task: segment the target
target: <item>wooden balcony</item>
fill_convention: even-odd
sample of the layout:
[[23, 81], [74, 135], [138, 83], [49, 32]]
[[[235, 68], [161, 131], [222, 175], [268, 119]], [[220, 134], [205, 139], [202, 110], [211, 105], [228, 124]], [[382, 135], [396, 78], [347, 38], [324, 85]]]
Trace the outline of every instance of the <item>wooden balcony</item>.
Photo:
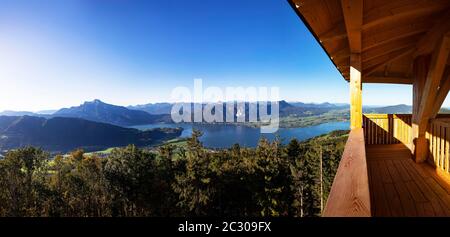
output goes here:
[[[449, 193], [448, 187], [450, 142], [450, 119], [440, 118], [438, 113], [450, 90], [450, 0], [432, 1], [408, 0], [403, 1], [381, 0], [376, 1], [362, 0], [288, 0], [295, 11], [322, 47], [341, 74], [349, 82], [350, 94], [350, 125], [351, 131], [323, 216], [419, 216], [448, 215]], [[411, 124], [411, 115], [372, 115], [363, 117], [362, 98], [363, 83], [412, 84], [412, 111], [415, 123]], [[415, 162], [424, 164], [417, 166]]]
[[429, 144], [429, 162], [417, 164], [412, 158], [411, 125], [411, 115], [365, 115], [363, 121], [365, 129], [356, 129], [351, 131], [340, 165], [335, 178], [323, 216], [386, 216], [390, 217], [399, 216], [450, 216], [450, 176], [449, 172], [450, 138], [450, 119], [442, 115], [430, 122], [427, 137]]

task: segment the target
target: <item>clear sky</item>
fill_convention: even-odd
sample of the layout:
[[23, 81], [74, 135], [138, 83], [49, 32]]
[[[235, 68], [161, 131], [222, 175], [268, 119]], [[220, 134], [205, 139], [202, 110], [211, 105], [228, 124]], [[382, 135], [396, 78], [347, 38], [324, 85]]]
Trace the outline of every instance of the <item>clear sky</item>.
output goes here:
[[[13, 0], [0, 0], [0, 110], [26, 110], [33, 111], [78, 105], [85, 101], [96, 99], [119, 105], [129, 105], [169, 101], [172, 89], [177, 86], [192, 87], [194, 78], [202, 78], [206, 86], [279, 86], [281, 98], [290, 101], [348, 103], [348, 85], [339, 74], [318, 44], [285, 0], [148, 0], [144, 1], [124, 0], [66, 0], [62, 1], [48, 0], [33, 1]], [[411, 87], [390, 85], [364, 85], [363, 104], [370, 105], [397, 104], [402, 103], [411, 104]]]

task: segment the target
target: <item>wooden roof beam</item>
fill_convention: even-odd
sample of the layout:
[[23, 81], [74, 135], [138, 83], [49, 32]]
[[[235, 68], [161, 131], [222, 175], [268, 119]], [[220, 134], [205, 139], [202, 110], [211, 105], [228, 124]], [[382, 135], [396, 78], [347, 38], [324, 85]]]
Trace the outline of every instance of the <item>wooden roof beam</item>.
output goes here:
[[350, 55], [350, 53], [348, 47], [345, 47], [339, 50], [334, 53], [331, 53], [331, 58], [335, 63], [340, 61], [344, 59], [349, 59]]
[[370, 76], [366, 77], [363, 77], [363, 83], [376, 83], [395, 84], [412, 84], [412, 78], [406, 77], [398, 77], [380, 76]]
[[341, 67], [349, 66], [350, 60], [350, 56], [348, 57], [343, 58], [345, 57], [343, 57], [339, 59], [333, 60], [333, 63], [334, 61], [336, 65], [341, 65]]
[[408, 0], [396, 0], [392, 1], [389, 1], [379, 7], [372, 9], [365, 13], [364, 17], [364, 21], [363, 28], [365, 30], [372, 27], [384, 24], [388, 24], [396, 21], [400, 19], [408, 18], [412, 18], [422, 16], [435, 12], [442, 10], [442, 9], [450, 6], [450, 2], [447, 0], [418, 0], [414, 1]]
[[413, 47], [409, 47], [411, 48], [398, 50], [385, 55], [384, 55], [378, 59], [379, 63], [374, 65], [373, 64], [368, 62], [364, 65], [363, 74], [368, 76], [374, 72], [378, 70], [384, 66], [389, 64], [402, 58], [413, 53], [416, 49]]
[[447, 22], [450, 22], [450, 10], [448, 10], [442, 15], [422, 38], [418, 41], [417, 46], [417, 50], [414, 56], [416, 57], [418, 56], [432, 53], [434, 48], [439, 42], [446, 33], [450, 31], [450, 24]]
[[400, 25], [396, 27], [389, 29], [390, 30], [381, 31], [378, 33], [363, 35], [363, 51], [382, 45], [395, 40], [416, 35], [426, 32], [430, 27], [430, 22], [419, 22], [417, 23], [412, 23], [408, 25]]
[[444, 71], [446, 67], [447, 60], [450, 52], [450, 33], [446, 33], [438, 45], [435, 49], [433, 53], [425, 83], [417, 116], [419, 128], [419, 134], [425, 133], [428, 121], [433, 115], [433, 107], [438, 106], [440, 107], [443, 104], [436, 105], [436, 98]]
[[363, 12], [363, 0], [341, 0], [341, 4], [346, 28], [347, 36], [349, 42], [350, 52], [353, 53], [361, 53], [362, 47], [362, 34]]
[[345, 22], [340, 22], [340, 23], [334, 26], [328, 31], [318, 36], [320, 42], [322, 43], [326, 43], [326, 42], [338, 40], [343, 39], [347, 37], [346, 27], [344, 23]]
[[312, 4], [317, 3], [317, 0], [293, 0], [294, 5], [295, 3], [296, 8], [300, 8], [306, 5], [308, 5]]
[[376, 58], [405, 48], [409, 48], [414, 46], [417, 42], [418, 37], [407, 37], [389, 42], [385, 44], [383, 44], [365, 51], [363, 49], [362, 57], [362, 61], [365, 62], [369, 61]]

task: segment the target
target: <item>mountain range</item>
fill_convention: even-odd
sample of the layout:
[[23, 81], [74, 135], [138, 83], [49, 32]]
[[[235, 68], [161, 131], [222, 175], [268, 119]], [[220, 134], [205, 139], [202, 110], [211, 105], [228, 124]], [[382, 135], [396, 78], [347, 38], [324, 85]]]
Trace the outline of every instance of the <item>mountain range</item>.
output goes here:
[[125, 107], [108, 104], [103, 102], [99, 100], [95, 100], [90, 102], [86, 102], [81, 105], [68, 108], [64, 108], [57, 111], [50, 116], [57, 117], [63, 117], [80, 118], [92, 121], [112, 124], [114, 125], [128, 127], [126, 126], [131, 126], [155, 123], [162, 122], [170, 122], [170, 117], [166, 114], [151, 114], [141, 110], [137, 110], [129, 109]]
[[[142, 131], [128, 127], [139, 125], [159, 123], [172, 123], [170, 114], [173, 104], [169, 103], [159, 103], [124, 107], [105, 103], [99, 100], [94, 100], [80, 105], [55, 111], [44, 111], [37, 113], [22, 111], [5, 111], [0, 114], [0, 151], [28, 145], [39, 146], [50, 151], [68, 151], [79, 147], [89, 150], [94, 150], [131, 144], [142, 146], [150, 145], [166, 139], [172, 139], [180, 136], [182, 129], [157, 129]], [[349, 104], [337, 104], [325, 103], [319, 104], [278, 101], [280, 117], [294, 116], [299, 117], [305, 117], [324, 114], [331, 111], [342, 111], [338, 114], [348, 114]], [[394, 105], [396, 106], [374, 107], [364, 106], [363, 113], [411, 113], [412, 108], [408, 105]], [[246, 121], [248, 121], [249, 109], [252, 104], [258, 106], [260, 102], [245, 102]], [[243, 112], [234, 107], [234, 111], [227, 111], [236, 117]], [[267, 112], [271, 113], [271, 106], [268, 102]], [[227, 112], [225, 103], [224, 105], [225, 117]], [[441, 109], [444, 114], [450, 110]], [[193, 112], [194, 104], [190, 104]], [[199, 108], [206, 106], [202, 104]]]
[[29, 145], [34, 146], [41, 147], [46, 150], [66, 152], [78, 148], [82, 148], [86, 150], [98, 150], [105, 149], [110, 147], [125, 146], [129, 144], [134, 144], [138, 146], [147, 146], [163, 140], [176, 138], [181, 135], [182, 129], [173, 128], [155, 129], [143, 131], [131, 128], [126, 128], [105, 123], [100, 123], [78, 118], [70, 118], [60, 117], [48, 118], [29, 116], [0, 116], [0, 150], [6, 150]]
[[368, 113], [387, 114], [408, 114], [412, 113], [412, 106], [403, 104], [399, 104], [401, 105], [386, 106], [382, 107], [363, 107], [363, 113]]
[[[160, 103], [148, 104], [124, 107], [105, 103], [99, 100], [94, 101], [86, 102], [78, 106], [60, 109], [55, 111], [43, 111], [34, 113], [26, 111], [6, 111], [0, 112], [0, 115], [11, 116], [24, 116], [24, 115], [48, 118], [57, 117], [63, 117], [80, 118], [92, 121], [112, 124], [125, 127], [139, 125], [157, 123], [170, 123], [171, 119], [170, 115], [173, 103]], [[287, 102], [283, 100], [279, 102], [279, 112], [281, 117], [292, 115], [303, 117], [314, 115], [319, 115], [334, 110], [345, 110], [349, 108], [349, 104], [315, 103]], [[400, 104], [391, 106], [363, 106], [364, 113], [411, 113], [412, 107], [409, 105]], [[251, 104], [258, 105], [258, 102], [245, 102], [245, 111], [247, 115]], [[194, 111], [194, 103], [191, 103], [191, 111]], [[272, 111], [268, 102], [268, 112]], [[236, 108], [233, 112], [236, 116], [238, 112]], [[441, 112], [449, 111], [443, 108]], [[225, 105], [224, 103], [224, 111], [227, 111]], [[202, 107], [206, 106], [203, 103]]]
[[[50, 114], [51, 111], [45, 111], [36, 113], [24, 111], [5, 111], [0, 113], [0, 115], [11, 116], [31, 116], [47, 118], [61, 117], [74, 118], [79, 118], [91, 121], [105, 123], [125, 127], [148, 124], [161, 123], [171, 123], [172, 120], [170, 115], [173, 103], [157, 103], [124, 107], [105, 103], [99, 100], [94, 101], [86, 102], [78, 106], [60, 109]], [[279, 102], [279, 113], [280, 117], [292, 116], [303, 117], [319, 115], [326, 113], [333, 110], [349, 110], [349, 104], [341, 104], [323, 103], [317, 104], [313, 103], [289, 102], [283, 100]], [[411, 113], [413, 106], [401, 104], [390, 106], [363, 106], [363, 113]], [[223, 107], [224, 111], [224, 119], [227, 113], [233, 113], [235, 118], [245, 111], [238, 111], [236, 107], [233, 111], [228, 111], [224, 103]], [[258, 106], [259, 102], [245, 102], [245, 107], [246, 121], [248, 121], [249, 109], [252, 104]], [[443, 108], [440, 113], [446, 113], [450, 112], [448, 109]], [[268, 102], [267, 112], [271, 113], [271, 106]], [[191, 103], [191, 111], [194, 111], [194, 103]], [[202, 108], [206, 105], [202, 104], [199, 108]]]
[[171, 113], [171, 109], [173, 105], [172, 103], [150, 103], [148, 104], [132, 106], [129, 106], [127, 107], [128, 109], [145, 111], [146, 112], [152, 114], [158, 115], [165, 114], [169, 114]]
[[[279, 108], [279, 113], [281, 117], [285, 116], [294, 115], [303, 117], [306, 116], [317, 115], [322, 114], [331, 110], [344, 109], [349, 107], [349, 105], [343, 104], [337, 104], [325, 103], [319, 104], [296, 102], [292, 102], [292, 103], [282, 100], [278, 102]], [[175, 104], [169, 103], [156, 103], [152, 104], [149, 104], [133, 106], [129, 106], [126, 108], [137, 110], [141, 110], [153, 114], [161, 115], [164, 114], [170, 114], [172, 107]], [[256, 105], [259, 111], [259, 102], [244, 102], [246, 118], [248, 121], [249, 109], [252, 105]], [[242, 113], [242, 111], [237, 111], [237, 107], [232, 111], [228, 111], [226, 107], [226, 103], [223, 103], [224, 118], [226, 117], [226, 113], [234, 113], [234, 117], [236, 118], [238, 113]], [[196, 104], [200, 108], [204, 108], [206, 104], [199, 104], [191, 103], [191, 111], [195, 111], [194, 110]], [[271, 111], [271, 104], [267, 103], [267, 110], [269, 114]]]

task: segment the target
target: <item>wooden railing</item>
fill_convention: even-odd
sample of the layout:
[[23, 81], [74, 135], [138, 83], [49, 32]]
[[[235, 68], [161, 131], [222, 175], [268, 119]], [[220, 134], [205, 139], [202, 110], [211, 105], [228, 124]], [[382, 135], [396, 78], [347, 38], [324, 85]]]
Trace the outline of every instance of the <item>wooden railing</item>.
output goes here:
[[411, 114], [365, 114], [363, 117], [363, 122], [365, 141], [366, 144], [392, 144], [403, 143], [406, 147], [411, 147], [412, 139]]
[[439, 169], [443, 171], [448, 174], [450, 173], [450, 162], [449, 158], [450, 154], [450, 118], [436, 118], [438, 119], [431, 120], [426, 135], [429, 145], [429, 152], [428, 161]]
[[344, 152], [337, 171], [327, 202], [323, 215], [326, 217], [351, 217], [355, 216], [364, 217], [371, 217], [370, 197], [367, 165], [363, 129], [355, 129], [350, 132], [348, 140], [345, 147]]
[[[411, 114], [400, 114], [396, 115], [386, 114], [366, 114], [363, 118], [363, 129], [355, 129], [350, 132], [348, 140], [327, 201], [323, 216], [328, 217], [343, 217], [358, 216], [367, 217], [371, 216], [371, 209], [369, 183], [366, 156], [365, 145], [370, 144], [394, 144], [401, 143], [410, 148], [412, 144], [412, 137]], [[439, 114], [437, 118], [430, 121], [426, 137], [429, 143], [429, 162], [436, 166], [438, 171], [450, 174], [450, 115], [445, 115]]]

